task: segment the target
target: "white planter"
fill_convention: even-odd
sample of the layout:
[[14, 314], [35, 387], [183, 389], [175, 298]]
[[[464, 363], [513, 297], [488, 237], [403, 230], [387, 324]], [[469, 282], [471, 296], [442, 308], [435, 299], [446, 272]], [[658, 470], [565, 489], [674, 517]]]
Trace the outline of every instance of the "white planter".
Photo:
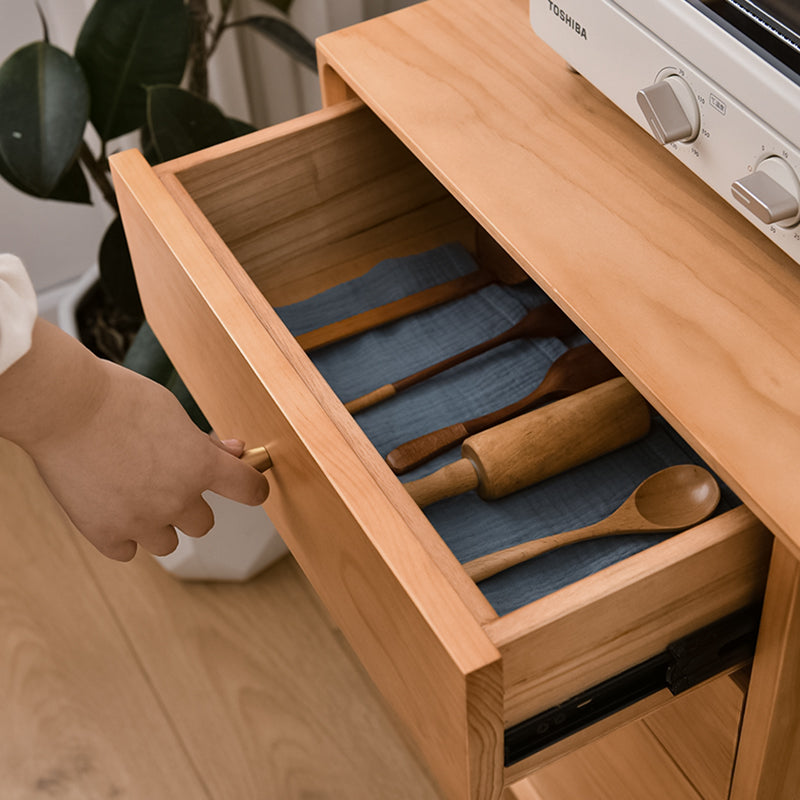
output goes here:
[[203, 496], [215, 512], [215, 524], [211, 531], [200, 539], [187, 536], [179, 531], [179, 546], [173, 553], [156, 559], [166, 570], [183, 580], [246, 581], [287, 554], [288, 550], [268, 516], [262, 508], [245, 506], [207, 491]]
[[[211, 531], [201, 538], [192, 538], [178, 531], [179, 544], [176, 550], [167, 556], [154, 557], [163, 568], [179, 578], [189, 580], [244, 581], [254, 576], [289, 552], [263, 508], [246, 506], [207, 491], [203, 495], [215, 514], [215, 523]], [[56, 317], [58, 326], [75, 338], [79, 338], [75, 312], [83, 297], [99, 276], [99, 269], [94, 265], [64, 290], [58, 303]]]

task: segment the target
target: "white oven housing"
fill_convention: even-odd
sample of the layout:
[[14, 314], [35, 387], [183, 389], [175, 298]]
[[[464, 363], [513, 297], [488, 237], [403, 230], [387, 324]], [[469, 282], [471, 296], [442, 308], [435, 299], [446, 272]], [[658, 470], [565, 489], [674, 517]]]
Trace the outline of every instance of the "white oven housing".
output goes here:
[[[687, 93], [677, 92], [690, 121], [694, 114], [694, 131], [687, 137], [665, 144], [678, 158], [800, 264], [800, 106], [800, 86], [786, 72], [686, 0], [530, 0], [530, 19], [533, 30], [571, 65], [647, 131], [654, 129], [644, 113], [641, 92], [666, 80]], [[784, 202], [796, 201], [796, 213], [774, 211], [772, 194], [746, 178], [758, 172], [763, 180]]]

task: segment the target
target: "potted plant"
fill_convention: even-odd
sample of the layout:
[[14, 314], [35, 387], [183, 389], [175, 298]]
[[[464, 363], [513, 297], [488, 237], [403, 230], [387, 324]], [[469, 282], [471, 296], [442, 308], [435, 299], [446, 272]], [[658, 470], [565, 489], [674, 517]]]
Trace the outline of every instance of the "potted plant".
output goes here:
[[[79, 312], [78, 325], [83, 342], [100, 356], [123, 362], [136, 335], [142, 338], [132, 362], [135, 368], [183, 393], [178, 377], [165, 367], [163, 355], [146, 325], [111, 182], [107, 155], [115, 139], [138, 130], [142, 150], [152, 164], [171, 159], [254, 130], [248, 123], [229, 117], [209, 99], [208, 65], [223, 35], [235, 27], [246, 27], [272, 40], [309, 68], [316, 69], [314, 46], [284, 19], [294, 0], [262, 0], [274, 13], [231, 20], [232, 0], [220, 0], [218, 17], [211, 16], [207, 0], [96, 0], [84, 21], [72, 55], [49, 43], [46, 21], [42, 18], [44, 38], [15, 50], [0, 67], [0, 175], [17, 189], [35, 196], [64, 202], [91, 203], [90, 181], [116, 215], [98, 247], [99, 282], [90, 289]], [[152, 376], [146, 352], [152, 352]]]
[[99, 278], [79, 304], [77, 324], [82, 342], [98, 355], [122, 363], [173, 390], [197, 424], [208, 432], [208, 425], [145, 321], [110, 177], [108, 154], [118, 137], [138, 132], [141, 149], [151, 163], [159, 163], [254, 130], [248, 123], [231, 117], [209, 100], [208, 67], [222, 36], [233, 28], [246, 27], [273, 41], [310, 69], [316, 70], [315, 47], [284, 18], [294, 0], [263, 0], [273, 13], [231, 20], [233, 0], [220, 0], [216, 18], [210, 13], [207, 0], [96, 0], [83, 23], [72, 55], [50, 43], [43, 15], [43, 39], [22, 46], [0, 64], [0, 176], [22, 192], [61, 202], [91, 203], [90, 181], [116, 215], [101, 240], [98, 253]]

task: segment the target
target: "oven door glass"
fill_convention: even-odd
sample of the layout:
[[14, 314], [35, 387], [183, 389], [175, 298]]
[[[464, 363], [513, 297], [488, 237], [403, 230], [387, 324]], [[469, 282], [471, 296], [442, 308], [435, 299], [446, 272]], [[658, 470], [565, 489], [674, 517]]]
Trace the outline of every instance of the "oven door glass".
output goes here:
[[692, 4], [770, 61], [796, 82], [800, 83], [800, 4], [794, 0], [687, 0]]

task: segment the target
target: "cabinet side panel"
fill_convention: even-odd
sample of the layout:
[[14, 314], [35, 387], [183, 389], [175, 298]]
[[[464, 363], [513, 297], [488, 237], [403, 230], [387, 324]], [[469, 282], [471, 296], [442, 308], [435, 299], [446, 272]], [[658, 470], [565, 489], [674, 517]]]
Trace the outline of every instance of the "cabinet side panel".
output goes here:
[[789, 800], [796, 797], [800, 780], [800, 732], [797, 722], [797, 710], [800, 697], [797, 678], [800, 666], [800, 566], [792, 553], [781, 543], [776, 543], [770, 568], [761, 627], [745, 707], [741, 736], [730, 795], [731, 800]]

